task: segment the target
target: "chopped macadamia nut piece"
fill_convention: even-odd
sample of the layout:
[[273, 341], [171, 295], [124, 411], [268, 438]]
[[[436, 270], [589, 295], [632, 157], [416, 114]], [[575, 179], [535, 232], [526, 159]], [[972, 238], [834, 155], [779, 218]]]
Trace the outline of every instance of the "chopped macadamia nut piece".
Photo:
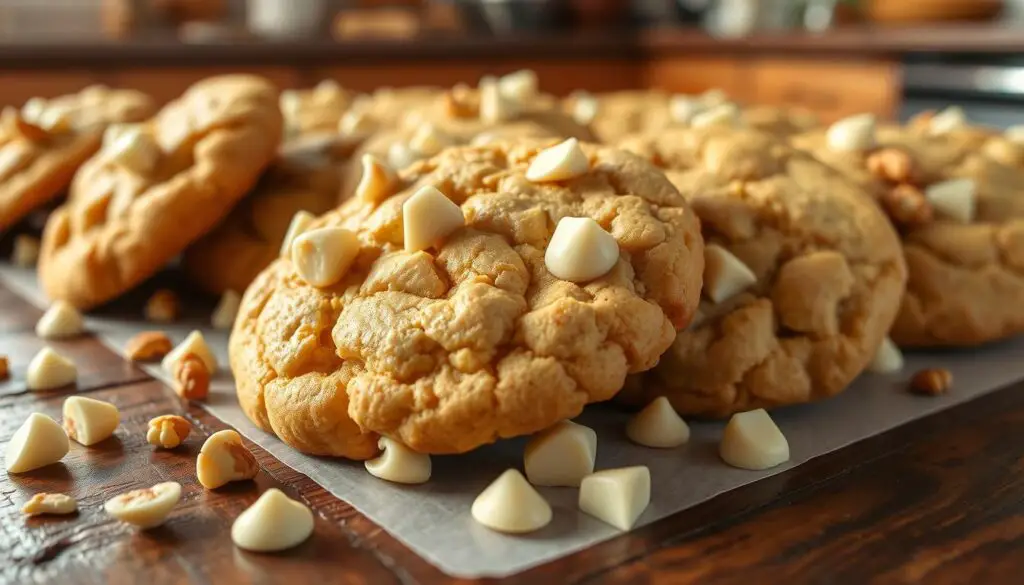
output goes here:
[[172, 351], [173, 345], [169, 337], [163, 331], [145, 331], [137, 334], [128, 341], [125, 347], [125, 353], [130, 361], [145, 362], [160, 360]]
[[338, 227], [324, 227], [307, 231], [296, 237], [291, 246], [291, 259], [298, 275], [309, 284], [315, 287], [328, 287], [335, 284], [343, 278], [359, 253], [360, 245], [358, 238], [354, 232]]
[[830, 150], [844, 152], [864, 151], [874, 147], [876, 143], [876, 120], [873, 114], [860, 114], [839, 120], [831, 125], [827, 131], [826, 136], [827, 145]]
[[527, 481], [517, 469], [508, 469], [478, 495], [471, 506], [471, 514], [476, 522], [493, 530], [508, 533], [526, 533], [538, 530], [549, 524], [552, 518], [552, 511], [550, 505]]
[[578, 124], [585, 125], [591, 124], [597, 116], [600, 108], [598, 100], [594, 96], [587, 92], [583, 91], [576, 91], [574, 94], [571, 116]]
[[27, 235], [22, 234], [15, 237], [14, 242], [12, 256], [12, 263], [17, 266], [23, 268], [30, 268], [36, 265], [40, 251], [40, 242], [37, 238]]
[[84, 330], [84, 324], [82, 316], [76, 309], [67, 302], [59, 300], [53, 303], [36, 324], [36, 334], [40, 337], [46, 339], [58, 339], [69, 338], [81, 335]]
[[432, 466], [430, 456], [412, 451], [404, 445], [392, 439], [382, 436], [378, 442], [378, 446], [383, 452], [376, 458], [365, 461], [365, 466], [368, 472], [374, 476], [392, 482], [406, 484], [419, 484], [427, 482], [430, 478]]
[[976, 204], [976, 183], [971, 179], [959, 178], [945, 181], [931, 185], [925, 189], [925, 197], [934, 209], [943, 216], [960, 223], [970, 223], [974, 219]]
[[526, 476], [532, 485], [578, 487], [583, 478], [593, 472], [596, 457], [597, 435], [593, 429], [570, 421], [563, 421], [536, 435], [527, 443], [524, 454], [524, 465]]
[[291, 124], [298, 116], [301, 104], [301, 96], [296, 90], [290, 89], [286, 89], [281, 92], [279, 98], [279, 106], [287, 123]]
[[894, 342], [889, 337], [885, 337], [881, 343], [868, 367], [869, 371], [877, 373], [893, 373], [902, 370], [904, 363], [902, 354]]
[[570, 138], [563, 142], [539, 152], [529, 166], [525, 174], [527, 180], [534, 182], [548, 182], [568, 180], [582, 176], [588, 173], [590, 169], [590, 162], [586, 155], [580, 147], [578, 139]]
[[66, 515], [71, 514], [77, 511], [77, 502], [73, 497], [60, 493], [40, 493], [34, 495], [22, 508], [22, 513], [28, 516], [47, 515]]
[[194, 354], [202, 360], [208, 371], [212, 375], [217, 371], [218, 365], [217, 359], [200, 331], [194, 330], [177, 346], [164, 357], [161, 364], [163, 369], [169, 374], [173, 374], [175, 370], [175, 363], [188, 354]]
[[681, 124], [690, 124], [696, 115], [700, 113], [705, 109], [705, 105], [690, 96], [684, 95], [674, 95], [670, 100], [669, 108], [672, 119]]
[[231, 330], [240, 307], [241, 297], [239, 293], [232, 290], [228, 290], [223, 294], [214, 311], [211, 317], [211, 323], [215, 329], [226, 330]]
[[59, 354], [49, 347], [45, 347], [36, 354], [29, 364], [26, 377], [26, 384], [29, 390], [38, 391], [55, 389], [72, 384], [77, 380], [77, 368], [71, 360]]
[[461, 208], [434, 187], [429, 185], [421, 188], [403, 203], [404, 246], [406, 251], [411, 252], [423, 250], [436, 245], [455, 231], [463, 227], [465, 222]]
[[389, 148], [387, 154], [387, 162], [390, 167], [399, 170], [406, 168], [421, 159], [420, 155], [407, 144], [400, 142], [395, 142]]
[[498, 84], [500, 92], [505, 98], [522, 103], [531, 99], [539, 93], [539, 81], [537, 75], [534, 71], [527, 69], [523, 69], [503, 76], [498, 79]]
[[146, 439], [149, 444], [166, 449], [173, 449], [180, 445], [190, 433], [192, 425], [187, 419], [177, 415], [163, 415], [149, 420]]
[[395, 172], [386, 164], [377, 157], [371, 154], [364, 154], [361, 160], [362, 170], [362, 175], [354, 193], [355, 197], [372, 202], [379, 202], [393, 194], [397, 178]]
[[789, 444], [784, 435], [764, 409], [733, 414], [726, 426], [720, 445], [720, 457], [728, 464], [734, 467], [750, 470], [765, 470], [779, 465], [790, 460]]
[[694, 128], [700, 128], [717, 126], [732, 127], [739, 125], [740, 120], [738, 107], [730, 103], [723, 103], [695, 113], [690, 120], [690, 125]]
[[451, 137], [443, 133], [432, 124], [427, 123], [420, 126], [409, 141], [409, 146], [422, 156], [426, 157], [435, 155], [444, 149], [454, 144], [454, 142]]
[[181, 485], [176, 482], [163, 482], [148, 488], [134, 490], [117, 496], [105, 502], [104, 509], [110, 516], [143, 529], [153, 528], [163, 523], [180, 498], [181, 494]]
[[291, 247], [296, 237], [308, 230], [310, 226], [316, 218], [313, 214], [303, 210], [300, 210], [293, 216], [288, 229], [282, 243], [280, 252], [282, 256], [290, 256]]
[[965, 127], [967, 123], [966, 115], [963, 109], [958, 106], [951, 106], [939, 112], [932, 117], [929, 122], [929, 133], [933, 135], [942, 135]]
[[38, 120], [47, 109], [48, 103], [46, 99], [41, 97], [32, 97], [24, 103], [20, 111], [20, 115], [27, 120]]
[[373, 132], [375, 128], [375, 124], [371, 118], [365, 111], [359, 110], [350, 110], [344, 113], [339, 121], [338, 130], [340, 134], [347, 136], [351, 136], [367, 134]]
[[258, 466], [254, 457], [244, 446], [240, 435], [235, 431], [230, 429], [217, 432], [210, 436], [204, 443], [197, 458], [196, 470], [199, 482], [207, 489], [215, 489], [230, 482], [248, 480], [254, 478], [258, 471]]
[[645, 466], [634, 466], [600, 471], [586, 477], [581, 483], [579, 495], [579, 510], [623, 531], [631, 529], [650, 502], [651, 479], [649, 469]]
[[479, 89], [480, 93], [479, 116], [482, 121], [489, 124], [497, 124], [514, 119], [519, 113], [518, 103], [503, 95], [498, 82], [492, 78], [485, 78], [480, 81]]
[[302, 503], [289, 498], [277, 488], [270, 488], [261, 495], [254, 504], [242, 512], [233, 523], [231, 531], [232, 540], [236, 546], [245, 550], [256, 552], [274, 552], [292, 548], [302, 543], [310, 537], [314, 528], [314, 518], [310, 509]]
[[626, 427], [626, 433], [629, 439], [638, 444], [649, 447], [658, 448], [671, 448], [679, 446], [688, 442], [690, 435], [690, 429], [683, 419], [677, 414], [667, 398], [663, 396], [654, 400], [638, 413], [631, 418]]
[[181, 306], [177, 294], [170, 290], [166, 289], [158, 290], [148, 299], [144, 309], [145, 317], [148, 321], [159, 323], [170, 323], [178, 320], [181, 314]]
[[119, 424], [120, 420], [119, 409], [111, 403], [81, 396], [72, 396], [65, 399], [63, 406], [63, 427], [69, 438], [85, 446], [90, 446], [111, 437]]
[[615, 266], [619, 258], [619, 246], [615, 238], [591, 218], [563, 217], [558, 223], [545, 252], [545, 266], [550, 273], [560, 279], [578, 283], [588, 282], [605, 275]]
[[715, 303], [720, 303], [745, 290], [757, 282], [757, 278], [750, 268], [729, 251], [718, 244], [710, 244], [705, 247], [704, 290], [707, 297]]
[[32, 413], [10, 439], [5, 452], [5, 468], [10, 473], [25, 473], [58, 462], [68, 453], [70, 446], [69, 440], [63, 428], [51, 418], [41, 413]]
[[120, 166], [132, 172], [144, 175], [151, 173], [159, 162], [161, 155], [160, 147], [154, 138], [140, 126], [133, 125], [123, 129], [109, 148], [109, 154]]

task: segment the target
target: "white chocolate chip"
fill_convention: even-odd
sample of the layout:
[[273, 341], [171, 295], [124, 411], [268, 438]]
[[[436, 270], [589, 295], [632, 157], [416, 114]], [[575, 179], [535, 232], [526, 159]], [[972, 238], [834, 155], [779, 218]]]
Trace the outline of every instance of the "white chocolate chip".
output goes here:
[[569, 180], [587, 174], [590, 169], [590, 161], [580, 147], [577, 139], [571, 138], [559, 144], [543, 150], [536, 155], [527, 169], [525, 176], [530, 182], [545, 182]]
[[15, 237], [12, 256], [12, 263], [21, 268], [30, 268], [36, 265], [40, 251], [40, 242], [37, 238], [27, 235], [22, 234]]
[[104, 131], [102, 138], [102, 144], [103, 148], [109, 150], [113, 148], [120, 138], [132, 131], [138, 131], [139, 124], [115, 123], [108, 126]]
[[303, 210], [300, 210], [294, 214], [281, 245], [280, 254], [287, 257], [290, 256], [292, 243], [294, 239], [306, 231], [316, 218], [313, 214]]
[[118, 408], [111, 403], [81, 396], [72, 396], [65, 399], [63, 406], [63, 427], [69, 438], [85, 446], [90, 446], [111, 437], [119, 424], [120, 417]]
[[206, 342], [202, 333], [197, 330], [193, 330], [183, 341], [164, 357], [161, 363], [163, 369], [168, 373], [173, 375], [175, 364], [188, 354], [195, 354], [205, 365], [210, 375], [212, 375], [217, 371], [218, 365], [216, 357]]
[[717, 244], [710, 244], [705, 247], [704, 289], [706, 296], [716, 303], [720, 303], [743, 291], [756, 283], [756, 277], [750, 268], [729, 251]]
[[49, 347], [45, 347], [35, 355], [29, 364], [26, 377], [26, 384], [29, 390], [37, 391], [54, 389], [73, 384], [77, 377], [77, 368], [71, 360], [59, 354]]
[[492, 78], [483, 78], [480, 83], [479, 90], [480, 94], [479, 117], [484, 123], [495, 124], [511, 120], [518, 115], [518, 104], [503, 95], [498, 82]]
[[224, 330], [231, 330], [240, 307], [241, 301], [241, 296], [233, 290], [229, 290], [224, 292], [211, 317], [211, 323], [215, 329]]
[[122, 167], [132, 172], [145, 175], [153, 171], [159, 161], [161, 154], [159, 146], [150, 134], [149, 134], [140, 126], [135, 125], [125, 129], [122, 133], [110, 147], [110, 156]]
[[619, 243], [592, 218], [581, 218], [563, 217], [558, 223], [545, 252], [545, 264], [548, 271], [559, 279], [580, 283], [591, 281], [608, 273], [617, 264], [619, 257]]
[[839, 120], [831, 125], [827, 131], [826, 136], [827, 145], [830, 150], [844, 152], [862, 151], [874, 147], [876, 143], [876, 120], [873, 114], [860, 114]]
[[418, 153], [407, 144], [400, 142], [395, 142], [388, 148], [387, 157], [387, 161], [389, 166], [394, 169], [403, 169], [411, 165], [421, 159]]
[[74, 498], [62, 493], [40, 493], [34, 495], [22, 508], [22, 513], [29, 516], [44, 515], [66, 515], [71, 514], [77, 511], [77, 502]]
[[10, 439], [5, 452], [5, 468], [10, 473], [25, 473], [58, 462], [68, 453], [70, 446], [69, 440], [63, 428], [51, 418], [41, 413], [32, 413]]
[[423, 157], [433, 156], [440, 152], [444, 149], [454, 144], [453, 138], [438, 130], [433, 124], [427, 123], [420, 126], [409, 141], [409, 147], [418, 153]]
[[1024, 125], [1015, 125], [1007, 128], [1004, 132], [1004, 137], [1011, 142], [1020, 145], [1024, 145]]
[[134, 490], [117, 496], [105, 502], [104, 509], [110, 516], [143, 529], [153, 528], [163, 523], [180, 498], [181, 494], [181, 485], [176, 482], [163, 482], [148, 488]]
[[695, 128], [716, 127], [714, 126], [733, 127], [738, 126], [740, 121], [738, 108], [735, 104], [727, 103], [722, 103], [694, 114], [690, 120], [691, 127]]
[[207, 489], [215, 489], [231, 482], [248, 480], [255, 477], [259, 469], [254, 457], [243, 445], [241, 437], [236, 431], [228, 429], [212, 434], [204, 443], [197, 458], [196, 471], [199, 482]]
[[301, 95], [295, 90], [289, 89], [281, 92], [279, 99], [279, 106], [285, 119], [288, 120], [295, 120], [298, 116], [301, 106]]
[[304, 232], [295, 238], [291, 247], [291, 259], [299, 276], [313, 287], [329, 287], [342, 279], [359, 253], [360, 243], [355, 233], [339, 227], [323, 227]]
[[362, 173], [354, 194], [357, 198], [376, 203], [381, 201], [393, 193], [397, 178], [394, 171], [386, 164], [377, 157], [371, 154], [364, 154], [361, 159]]
[[524, 453], [524, 465], [526, 476], [532, 485], [578, 487], [583, 478], [593, 472], [596, 457], [597, 435], [593, 429], [570, 421], [563, 421], [536, 435], [527, 443]]
[[370, 133], [374, 131], [375, 125], [371, 117], [364, 110], [350, 110], [342, 115], [339, 121], [338, 130], [341, 135], [350, 136], [361, 135]]
[[370, 474], [381, 479], [392, 482], [406, 484], [419, 484], [427, 482], [431, 475], [432, 466], [430, 456], [413, 451], [404, 445], [392, 439], [382, 436], [377, 443], [382, 452], [377, 458], [365, 461], [365, 467]]
[[629, 439], [638, 444], [654, 448], [672, 448], [687, 443], [690, 437], [690, 430], [687, 424], [676, 412], [666, 397], [662, 396], [654, 400], [628, 421], [626, 428], [626, 433]]
[[39, 97], [32, 97], [23, 104], [20, 112], [23, 119], [34, 123], [38, 121], [46, 110], [48, 105], [48, 103], [46, 99]]
[[314, 88], [314, 94], [321, 96], [329, 96], [343, 92], [341, 85], [334, 79], [327, 78], [320, 81]]
[[58, 300], [47, 310], [37, 323], [35, 330], [38, 336], [45, 339], [58, 339], [74, 337], [83, 334], [84, 328], [82, 315], [72, 306], [67, 302]]
[[903, 369], [904, 362], [902, 354], [897, 346], [889, 337], [885, 337], [876, 352], [868, 367], [870, 371], [884, 374], [897, 372]]
[[552, 510], [548, 503], [526, 480], [518, 470], [508, 469], [478, 495], [471, 506], [471, 514], [475, 521], [493, 530], [508, 533], [526, 533], [538, 530], [549, 524], [552, 518]]
[[929, 123], [929, 133], [933, 135], [942, 135], [963, 128], [967, 123], [965, 111], [960, 106], [952, 106], [943, 110], [932, 117]]
[[314, 518], [310, 509], [302, 503], [289, 498], [282, 492], [274, 487], [266, 491], [248, 508], [237, 517], [232, 526], [231, 533], [232, 540], [236, 546], [245, 550], [256, 552], [274, 552], [293, 548], [308, 539], [314, 530]]
[[584, 91], [576, 91], [573, 96], [573, 103], [571, 115], [574, 120], [579, 124], [584, 125], [588, 125], [592, 123], [596, 117], [600, 108], [599, 102], [591, 93]]
[[51, 133], [57, 133], [66, 132], [71, 129], [71, 120], [70, 113], [66, 108], [52, 107], [48, 107], [37, 120], [40, 127]]
[[669, 107], [670, 115], [674, 121], [683, 124], [690, 124], [696, 115], [702, 112], [706, 108], [705, 104], [686, 95], [674, 95], [670, 100]]
[[628, 467], [599, 471], [583, 479], [580, 487], [579, 500], [579, 510], [623, 531], [631, 529], [650, 502], [651, 479], [649, 469], [645, 466]]
[[528, 69], [524, 69], [506, 75], [499, 78], [497, 83], [501, 94], [507, 99], [522, 103], [528, 101], [534, 97], [539, 93], [539, 81], [537, 75], [534, 71]]
[[420, 251], [436, 245], [450, 234], [464, 226], [465, 221], [461, 208], [434, 187], [428, 185], [421, 188], [403, 203], [404, 249], [409, 252]]
[[944, 216], [960, 223], [970, 223], [974, 219], [976, 204], [976, 183], [971, 179], [960, 178], [944, 181], [930, 186], [925, 189], [925, 196], [934, 209]]
[[752, 411], [734, 414], [726, 425], [720, 445], [720, 457], [728, 464], [734, 467], [750, 470], [762, 470], [774, 467], [788, 461], [790, 457], [788, 441], [764, 409], [758, 409]]

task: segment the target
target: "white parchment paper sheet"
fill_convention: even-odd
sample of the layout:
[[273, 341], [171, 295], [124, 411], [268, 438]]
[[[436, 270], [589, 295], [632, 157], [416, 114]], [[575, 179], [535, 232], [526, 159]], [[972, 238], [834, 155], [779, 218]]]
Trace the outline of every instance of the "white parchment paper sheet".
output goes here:
[[[652, 470], [652, 502], [637, 524], [644, 525], [686, 509], [722, 493], [788, 469], [839, 448], [1024, 378], [1024, 338], [978, 350], [908, 355], [904, 373], [890, 376], [864, 375], [842, 395], [827, 402], [790, 408], [773, 415], [790, 443], [792, 459], [788, 464], [763, 472], [740, 471], [722, 464], [716, 454], [722, 423], [693, 422], [691, 443], [672, 450], [647, 449], [629, 443], [622, 432], [627, 415], [610, 408], [592, 408], [579, 419], [599, 433], [597, 469], [643, 464]], [[427, 485], [409, 487], [390, 484], [370, 476], [360, 463], [304, 456], [254, 426], [236, 404], [232, 380], [225, 367], [215, 380], [206, 409], [287, 464], [325, 487], [446, 573], [463, 578], [508, 576], [569, 554], [620, 534], [617, 530], [577, 511], [575, 488], [541, 488], [554, 510], [553, 524], [532, 535], [515, 537], [498, 534], [474, 523], [469, 512], [473, 499], [487, 484], [508, 467], [521, 467], [523, 440], [505, 441], [462, 456], [435, 457], [433, 476]], [[955, 379], [954, 391], [937, 398], [914, 396], [905, 391], [907, 377], [919, 369], [937, 365], [950, 369]], [[135, 332], [152, 328], [151, 324], [108, 314], [88, 320], [89, 328], [118, 352]], [[206, 311], [188, 323], [165, 328], [177, 343], [193, 328], [202, 328], [222, 364], [227, 364], [227, 333], [210, 329]], [[46, 305], [32, 272], [0, 266], [0, 274], [15, 291], [41, 307]], [[147, 370], [156, 377], [167, 379], [158, 367]]]

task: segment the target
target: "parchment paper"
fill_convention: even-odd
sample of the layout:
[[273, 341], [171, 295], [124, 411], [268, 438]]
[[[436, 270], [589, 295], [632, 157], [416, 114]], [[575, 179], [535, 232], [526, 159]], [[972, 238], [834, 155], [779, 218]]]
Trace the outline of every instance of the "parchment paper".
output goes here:
[[[839, 448], [1024, 378], [1024, 338], [978, 350], [908, 355], [905, 371], [893, 376], [864, 375], [842, 395], [830, 401], [781, 410], [772, 415], [790, 442], [792, 460], [788, 464], [763, 472], [742, 471], [725, 466], [716, 454], [722, 423], [692, 422], [692, 440], [681, 448], [666, 450], [645, 449], [627, 442], [623, 430], [627, 415], [607, 407], [592, 407], [578, 420], [598, 431], [597, 469], [643, 464], [650, 468], [653, 486], [651, 504], [637, 523], [639, 527], [693, 506], [722, 493], [788, 469]], [[569, 488], [540, 488], [554, 509], [553, 524], [532, 535], [516, 537], [498, 534], [476, 524], [468, 512], [473, 499], [488, 483], [509, 467], [521, 467], [523, 440], [508, 440], [461, 456], [435, 457], [433, 476], [427, 485], [409, 487], [391, 484], [374, 478], [358, 463], [301, 455], [251, 424], [236, 404], [231, 378], [225, 368], [215, 381], [205, 408], [299, 472], [305, 474], [354, 507], [421, 556], [449, 575], [468, 578], [507, 576], [569, 554], [620, 534], [617, 530], [576, 510], [577, 490]], [[952, 372], [956, 383], [951, 394], [937, 398], [914, 396], [905, 391], [907, 377], [919, 369], [941, 364]], [[135, 332], [152, 326], [137, 320], [107, 314], [87, 320], [89, 328], [118, 352]], [[209, 307], [202, 307], [192, 322], [165, 328], [177, 343], [193, 328], [201, 328], [223, 364], [227, 365], [226, 334], [208, 327]], [[36, 285], [34, 273], [3, 266], [0, 273], [11, 288], [39, 307], [47, 305]], [[148, 371], [159, 379], [167, 377], [155, 366]]]

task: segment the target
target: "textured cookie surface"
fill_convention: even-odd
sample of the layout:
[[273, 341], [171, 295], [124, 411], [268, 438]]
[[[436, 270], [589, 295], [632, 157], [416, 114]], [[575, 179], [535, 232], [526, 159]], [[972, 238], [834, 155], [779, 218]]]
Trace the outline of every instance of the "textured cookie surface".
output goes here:
[[[542, 185], [525, 180], [525, 170], [538, 152], [539, 144], [499, 145], [450, 149], [404, 170], [395, 194], [373, 201], [355, 197], [321, 219], [319, 225], [338, 225], [357, 233], [362, 250], [341, 282], [322, 290], [304, 283], [287, 257], [272, 264], [247, 291], [231, 339], [230, 352], [240, 403], [251, 419], [298, 450], [363, 459], [375, 453], [374, 432], [391, 436], [416, 450], [433, 453], [460, 453], [500, 438], [531, 433], [578, 414], [587, 403], [611, 398], [621, 387], [627, 374], [650, 368], [693, 314], [699, 295], [703, 250], [696, 218], [667, 178], [639, 157], [612, 149], [584, 146], [592, 170], [576, 179]], [[582, 285], [560, 280], [547, 271], [543, 256], [558, 219], [568, 216], [592, 217], [617, 239], [621, 257], [608, 274]], [[422, 185], [433, 185], [462, 208], [466, 226], [450, 235], [439, 248], [409, 254], [403, 248], [403, 203]]]
[[313, 88], [282, 91], [280, 98], [280, 106], [284, 119], [286, 136], [293, 138], [311, 134], [336, 131], [340, 120], [356, 98], [355, 94], [345, 89], [331, 80], [325, 80]]
[[742, 112], [742, 121], [749, 127], [782, 138], [808, 132], [819, 125], [817, 118], [810, 112], [798, 109], [766, 106], [755, 106], [746, 108]]
[[706, 246], [719, 245], [743, 262], [757, 279], [751, 286], [720, 302], [703, 301], [694, 325], [679, 334], [656, 368], [621, 392], [622, 399], [640, 405], [665, 394], [680, 413], [722, 417], [734, 412], [806, 402], [831, 396], [843, 390], [867, 365], [895, 317], [906, 276], [897, 236], [880, 210], [862, 192], [825, 165], [762, 132], [720, 129], [670, 130], [654, 136], [629, 138], [621, 145], [655, 161], [688, 200], [701, 221]]
[[[612, 143], [626, 136], [638, 133], [644, 133], [664, 128], [672, 124], [669, 105], [669, 95], [661, 91], [624, 91], [601, 94], [593, 97], [597, 100], [597, 111], [590, 125], [597, 138], [605, 143]], [[572, 96], [566, 99], [565, 108], [571, 112], [575, 110], [577, 98]]]
[[81, 308], [92, 307], [123, 293], [164, 266], [190, 243], [211, 229], [253, 185], [275, 154], [283, 128], [276, 89], [263, 79], [247, 76], [224, 76], [201, 81], [139, 128], [140, 136], [148, 136], [153, 167], [145, 171], [131, 169], [106, 147], [84, 165], [73, 182], [68, 203], [53, 213], [44, 233], [39, 269], [41, 285], [51, 298], [65, 300]]

